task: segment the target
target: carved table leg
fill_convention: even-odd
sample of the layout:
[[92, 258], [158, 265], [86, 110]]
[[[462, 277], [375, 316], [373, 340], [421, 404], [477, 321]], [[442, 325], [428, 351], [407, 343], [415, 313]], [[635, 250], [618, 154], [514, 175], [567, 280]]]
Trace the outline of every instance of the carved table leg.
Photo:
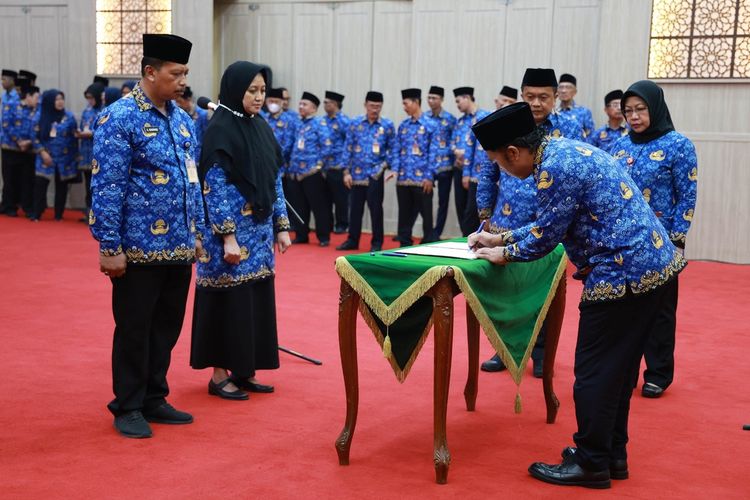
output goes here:
[[453, 298], [451, 280], [443, 277], [434, 287], [432, 293], [435, 305], [433, 313], [433, 320], [435, 328], [434, 371], [434, 461], [437, 483], [446, 484], [450, 461], [450, 453], [448, 449], [446, 433], [447, 405], [452, 355], [453, 315]]
[[555, 296], [549, 308], [546, 320], [546, 328], [547, 328], [544, 352], [543, 373], [543, 386], [545, 399], [547, 410], [547, 424], [554, 423], [560, 403], [553, 390], [554, 363], [565, 310], [566, 292], [566, 278], [564, 274], [560, 280], [555, 292]]
[[360, 297], [343, 278], [340, 287], [339, 312], [339, 346], [346, 393], [347, 408], [345, 425], [335, 443], [340, 465], [348, 465], [350, 448], [356, 424], [358, 409], [358, 373], [356, 335], [356, 318]]
[[479, 355], [479, 324], [475, 315], [467, 303], [467, 310], [466, 314], [467, 320], [468, 354], [468, 376], [464, 392], [467, 410], [474, 411], [475, 407], [478, 389]]

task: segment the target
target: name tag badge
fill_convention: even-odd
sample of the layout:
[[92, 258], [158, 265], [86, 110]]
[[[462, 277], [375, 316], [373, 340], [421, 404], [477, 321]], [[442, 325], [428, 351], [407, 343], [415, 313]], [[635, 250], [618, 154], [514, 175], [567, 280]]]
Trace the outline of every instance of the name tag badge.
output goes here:
[[297, 149], [302, 150], [304, 150], [305, 146], [305, 142], [303, 138], [300, 138], [298, 141], [297, 145]]
[[57, 136], [57, 124], [55, 123], [53, 123], [50, 129], [50, 138], [56, 138]]
[[194, 159], [189, 156], [186, 160], [186, 164], [189, 183], [198, 183], [199, 181], [197, 169], [196, 164]]
[[420, 155], [421, 153], [421, 151], [418, 144], [414, 143], [412, 147], [412, 155]]
[[380, 144], [377, 142], [373, 142], [372, 149], [373, 154], [380, 154]]

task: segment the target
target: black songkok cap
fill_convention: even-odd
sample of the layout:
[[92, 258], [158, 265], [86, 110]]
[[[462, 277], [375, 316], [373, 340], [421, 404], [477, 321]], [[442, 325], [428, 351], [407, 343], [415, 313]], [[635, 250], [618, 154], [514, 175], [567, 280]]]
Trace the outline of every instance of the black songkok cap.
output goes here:
[[16, 71], [7, 69], [2, 69], [2, 76], [6, 77], [10, 77], [14, 78], [14, 79], [18, 77], [18, 73]]
[[530, 86], [531, 87], [552, 87], [556, 88], [558, 85], [555, 73], [553, 69], [543, 68], [527, 68], [522, 81], [522, 87]]
[[93, 77], [93, 83], [99, 83], [103, 85], [104, 87], [108, 87], [109, 85], [109, 78], [104, 77], [97, 75]]
[[179, 36], [170, 34], [142, 34], [143, 48], [143, 56], [180, 64], [187, 64], [188, 62], [192, 46], [191, 42]]
[[431, 86], [428, 93], [429, 94], [440, 95], [438, 96], [444, 97], [445, 91], [444, 93], [444, 88], [439, 86]]
[[35, 86], [24, 86], [21, 91], [24, 95], [28, 95], [33, 94], [41, 92], [40, 91], [39, 87]]
[[192, 97], [193, 97], [193, 93], [192, 89], [188, 86], [186, 86], [183, 92], [182, 97], [188, 99]]
[[316, 107], [320, 105], [320, 101], [318, 97], [313, 94], [309, 92], [305, 91], [302, 95], [301, 100], [306, 100], [310, 101], [314, 103]]
[[604, 99], [605, 105], [609, 105], [610, 102], [614, 100], [621, 99], [623, 99], [622, 98], [624, 94], [622, 90], [618, 89], [612, 91], [607, 94], [606, 95]]
[[368, 91], [365, 100], [367, 101], [381, 103], [383, 102], [383, 95], [381, 92], [373, 91]]
[[340, 104], [342, 104], [345, 97], [344, 95], [331, 91], [326, 91], [325, 94], [325, 98], [328, 99], [332, 100]]
[[574, 85], [575, 87], [577, 84], [577, 78], [570, 74], [565, 73], [560, 76], [559, 84], [560, 83], [570, 83]]
[[472, 126], [472, 132], [485, 150], [494, 151], [508, 144], [517, 138], [525, 136], [536, 129], [536, 125], [528, 103], [522, 102], [509, 105], [494, 112]]
[[274, 98], [283, 99], [283, 89], [281, 88], [272, 88], [267, 91], [267, 93], [266, 97], [269, 98]]
[[37, 75], [34, 73], [28, 70], [21, 69], [18, 73], [21, 76], [27, 77], [29, 80], [34, 81], [37, 79]]
[[19, 76], [15, 78], [15, 85], [18, 87], [24, 87], [30, 85], [30, 80], [28, 77], [19, 75]]
[[421, 89], [415, 88], [408, 88], [410, 89], [405, 89], [401, 91], [402, 100], [403, 99], [421, 99]]
[[457, 97], [461, 95], [468, 95], [473, 97], [474, 93], [474, 88], [472, 87], [458, 87], [458, 88], [453, 89], [454, 97]]
[[518, 90], [515, 88], [507, 86], [503, 86], [499, 94], [512, 99], [517, 99], [518, 95]]

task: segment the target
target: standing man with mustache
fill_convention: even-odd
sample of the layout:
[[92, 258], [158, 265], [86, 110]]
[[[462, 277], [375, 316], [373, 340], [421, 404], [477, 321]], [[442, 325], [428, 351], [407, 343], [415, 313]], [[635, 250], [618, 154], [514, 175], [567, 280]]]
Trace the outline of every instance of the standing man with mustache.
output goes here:
[[142, 78], [130, 94], [111, 105], [99, 116], [95, 132], [92, 165], [92, 207], [89, 223], [100, 248], [100, 271], [112, 281], [112, 306], [115, 323], [112, 358], [113, 389], [115, 397], [109, 404], [117, 431], [127, 438], [148, 438], [153, 434], [148, 422], [168, 424], [188, 424], [194, 420], [190, 414], [176, 410], [166, 400], [169, 390], [166, 378], [172, 350], [181, 330], [195, 256], [201, 253], [200, 232], [204, 215], [195, 157], [196, 138], [191, 117], [173, 102], [185, 90], [191, 42], [175, 35], [143, 34]]

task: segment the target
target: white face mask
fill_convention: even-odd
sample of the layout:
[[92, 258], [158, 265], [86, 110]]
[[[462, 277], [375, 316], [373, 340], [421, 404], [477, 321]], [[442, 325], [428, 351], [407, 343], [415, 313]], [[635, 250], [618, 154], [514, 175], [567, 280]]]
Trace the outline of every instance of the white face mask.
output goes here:
[[268, 107], [268, 109], [271, 114], [275, 114], [281, 110], [281, 106], [279, 104], [275, 103], [269, 103], [267, 107]]

